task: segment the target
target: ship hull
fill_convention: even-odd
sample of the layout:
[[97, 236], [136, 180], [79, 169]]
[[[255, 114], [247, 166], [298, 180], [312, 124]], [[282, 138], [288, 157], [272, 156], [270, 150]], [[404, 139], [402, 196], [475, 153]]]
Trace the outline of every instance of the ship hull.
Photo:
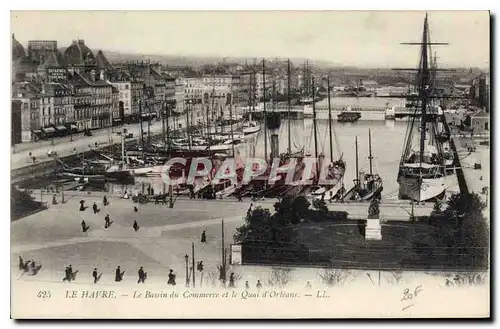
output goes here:
[[408, 199], [419, 202], [428, 201], [435, 199], [439, 199], [443, 198], [446, 190], [445, 183], [443, 178], [423, 179], [415, 177], [399, 176], [399, 199]]
[[253, 127], [244, 127], [243, 130], [244, 135], [247, 135], [252, 134], [257, 132], [261, 130], [260, 126], [255, 126]]

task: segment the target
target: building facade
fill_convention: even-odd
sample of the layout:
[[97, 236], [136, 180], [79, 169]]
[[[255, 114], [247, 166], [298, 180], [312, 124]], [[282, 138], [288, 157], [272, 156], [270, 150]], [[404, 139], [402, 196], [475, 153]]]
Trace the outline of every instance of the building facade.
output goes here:
[[473, 105], [478, 107], [482, 109], [489, 114], [490, 110], [490, 78], [489, 74], [483, 74], [472, 80], [471, 87], [469, 94]]
[[19, 106], [20, 112], [20, 118], [19, 115], [20, 125], [13, 122], [12, 130], [14, 135], [21, 137], [21, 142], [29, 142], [41, 138], [43, 134], [42, 129], [40, 111], [40, 101], [39, 97], [40, 91], [39, 87], [31, 83], [24, 82], [22, 83], [15, 83], [13, 86], [13, 90], [12, 101], [16, 103], [15, 107]]
[[96, 129], [108, 127], [112, 125], [112, 114], [117, 112], [119, 108], [118, 104], [119, 92], [112, 84], [102, 80], [96, 80], [95, 74], [88, 77], [80, 73], [75, 72], [72, 76], [70, 83], [72, 87], [74, 110], [74, 120], [78, 130], [81, 131], [88, 129]]

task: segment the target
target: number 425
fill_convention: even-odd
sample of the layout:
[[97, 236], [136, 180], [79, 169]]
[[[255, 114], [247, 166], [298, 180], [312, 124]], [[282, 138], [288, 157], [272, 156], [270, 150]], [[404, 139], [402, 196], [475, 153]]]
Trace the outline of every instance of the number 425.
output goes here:
[[43, 291], [39, 291], [37, 295], [38, 298], [49, 298], [51, 297], [51, 293], [50, 291], [46, 291], [42, 290]]

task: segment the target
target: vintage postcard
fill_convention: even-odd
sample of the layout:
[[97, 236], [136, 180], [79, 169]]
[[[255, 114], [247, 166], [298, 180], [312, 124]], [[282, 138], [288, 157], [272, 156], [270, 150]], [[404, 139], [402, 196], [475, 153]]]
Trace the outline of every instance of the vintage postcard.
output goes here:
[[482, 11], [12, 11], [11, 16], [11, 317], [16, 319], [53, 318], [154, 318], [158, 319], [239, 318], [490, 318], [490, 12]]

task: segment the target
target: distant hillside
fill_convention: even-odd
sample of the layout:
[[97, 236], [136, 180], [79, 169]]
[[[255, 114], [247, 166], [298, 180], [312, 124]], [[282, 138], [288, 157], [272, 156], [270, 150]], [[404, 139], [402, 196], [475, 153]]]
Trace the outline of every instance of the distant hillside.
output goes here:
[[[180, 66], [190, 66], [194, 67], [201, 66], [205, 64], [214, 64], [223, 61], [223, 60], [228, 63], [237, 63], [244, 64], [246, 60], [250, 65], [255, 59], [259, 62], [261, 58], [249, 57], [227, 57], [205, 56], [186, 56], [164, 55], [137, 54], [131, 53], [124, 53], [104, 50], [103, 52], [110, 62], [132, 61], [145, 60], [150, 60], [153, 62], [158, 62], [163, 65]], [[317, 68], [328, 68], [333, 66], [334, 64], [326, 61], [314, 60], [309, 60], [309, 64]], [[303, 65], [306, 59], [304, 58], [290, 58], [290, 59], [294, 66]], [[269, 58], [267, 60], [272, 60], [277, 57]], [[286, 60], [285, 56], [279, 59]]]

